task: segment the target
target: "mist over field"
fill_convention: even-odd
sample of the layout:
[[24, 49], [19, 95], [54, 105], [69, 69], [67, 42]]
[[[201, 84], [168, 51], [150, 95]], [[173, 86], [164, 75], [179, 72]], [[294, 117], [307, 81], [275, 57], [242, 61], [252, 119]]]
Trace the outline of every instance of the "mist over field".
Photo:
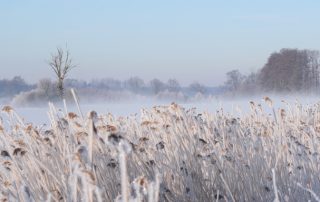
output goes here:
[[247, 75], [236, 69], [226, 72], [226, 81], [218, 86], [208, 86], [196, 81], [183, 87], [176, 78], [163, 81], [157, 78], [147, 81], [135, 76], [125, 80], [119, 80], [114, 78], [96, 79], [89, 81], [68, 78], [74, 68], [69, 51], [57, 47], [57, 52], [51, 56], [50, 66], [56, 76], [55, 80], [45, 78], [33, 83], [28, 83], [20, 76], [0, 80], [0, 103], [1, 107], [0, 122], [0, 143], [2, 167], [0, 165], [0, 181], [1, 197], [6, 200], [46, 201], [116, 201], [120, 202], [167, 201], [286, 201], [319, 200], [317, 191], [320, 187], [319, 178], [320, 166], [320, 98], [320, 53], [315, 50], [283, 49], [270, 55], [265, 65], [260, 69]]
[[[258, 96], [251, 96], [236, 98], [217, 97], [205, 99], [189, 101], [165, 100], [160, 100], [149, 98], [138, 98], [127, 101], [124, 100], [116, 102], [109, 102], [97, 101], [88, 103], [87, 101], [80, 105], [84, 115], [93, 110], [103, 114], [111, 113], [118, 117], [124, 117], [137, 114], [139, 115], [142, 109], [150, 109], [155, 106], [167, 106], [174, 102], [187, 109], [195, 108], [198, 113], [208, 112], [215, 113], [222, 110], [226, 113], [228, 113], [236, 117], [240, 117], [242, 113], [246, 113], [250, 112], [250, 102], [254, 102], [256, 105], [260, 104], [265, 111], [272, 114], [271, 110], [265, 103], [263, 94]], [[47, 112], [48, 110], [48, 104], [36, 107], [36, 105], [26, 106], [14, 106], [15, 109], [26, 122], [36, 124], [34, 125], [48, 124], [49, 120]], [[274, 105], [277, 110], [283, 109], [287, 109], [287, 104], [300, 104], [304, 106], [312, 106], [320, 102], [320, 100], [318, 96], [297, 95], [273, 95], [269, 96], [274, 101]], [[77, 112], [78, 110], [75, 103], [70, 102], [66, 105], [69, 112]], [[62, 102], [60, 103], [56, 103], [57, 108], [62, 111], [65, 110]], [[2, 102], [2, 106], [8, 104], [8, 102]]]
[[[319, 67], [320, 56], [319, 51], [314, 50], [282, 49], [278, 52], [271, 53], [265, 65], [260, 69], [247, 75], [242, 73], [237, 69], [226, 72], [226, 80], [218, 86], [208, 86], [196, 81], [183, 87], [176, 78], [165, 81], [158, 79], [144, 80], [136, 76], [123, 80], [113, 78], [93, 79], [88, 81], [68, 78], [67, 74], [54, 80], [45, 78], [33, 83], [27, 83], [20, 75], [10, 79], [0, 79], [0, 104], [14, 106], [27, 119], [31, 122], [42, 123], [38, 120], [45, 120], [48, 103], [52, 103], [65, 111], [63, 100], [71, 111], [75, 111], [75, 98], [70, 89], [75, 90], [76, 96], [85, 112], [92, 110], [105, 113], [111, 113], [118, 116], [126, 116], [139, 113], [141, 108], [151, 108], [158, 105], [168, 105], [172, 103], [177, 103], [188, 108], [197, 108], [198, 112], [207, 111], [213, 113], [222, 109], [226, 112], [234, 115], [242, 110], [247, 113], [250, 108], [250, 101], [260, 105], [265, 97], [271, 97], [277, 110], [286, 107], [284, 103], [310, 105], [317, 104], [320, 90]], [[69, 54], [68, 50], [58, 49], [57, 56], [52, 56], [53, 63], [62, 65], [52, 67], [55, 73], [63, 67], [64, 53]], [[70, 61], [65, 61], [64, 68], [68, 67]]]

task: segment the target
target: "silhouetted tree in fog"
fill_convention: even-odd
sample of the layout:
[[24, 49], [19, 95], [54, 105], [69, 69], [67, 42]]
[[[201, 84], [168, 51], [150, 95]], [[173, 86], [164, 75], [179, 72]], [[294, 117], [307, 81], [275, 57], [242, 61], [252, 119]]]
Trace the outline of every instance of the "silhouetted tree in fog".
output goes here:
[[319, 72], [318, 67], [319, 55], [317, 51], [304, 50], [292, 49], [283, 49], [278, 52], [272, 53], [267, 62], [260, 72], [259, 77], [259, 81], [260, 85], [263, 90], [272, 91], [281, 91], [279, 92], [288, 91], [314, 90], [319, 87]]
[[150, 81], [150, 87], [153, 93], [156, 94], [157, 94], [162, 91], [166, 88], [166, 86], [163, 82], [158, 79], [154, 79]]
[[244, 82], [245, 76], [241, 74], [239, 70], [233, 70], [228, 72], [227, 73], [227, 80], [225, 84], [227, 88], [231, 91], [235, 91], [239, 89], [241, 87], [243, 80]]
[[137, 77], [132, 77], [128, 79], [129, 80], [124, 81], [124, 87], [129, 90], [135, 93], [138, 93], [142, 91], [145, 86], [145, 84], [143, 80], [141, 78]]
[[49, 62], [50, 67], [51, 67], [55, 74], [57, 78], [57, 86], [58, 92], [61, 98], [63, 98], [64, 94], [64, 81], [70, 70], [77, 66], [73, 64], [70, 54], [69, 50], [64, 51], [63, 49], [59, 48], [57, 48], [57, 52], [51, 55], [51, 59]]
[[38, 89], [44, 93], [47, 98], [51, 98], [49, 97], [57, 91], [54, 91], [54, 86], [55, 84], [49, 79], [42, 79], [38, 82], [37, 87]]
[[177, 92], [181, 90], [181, 87], [179, 83], [176, 79], [169, 79], [167, 82], [167, 86], [169, 91], [172, 92]]
[[241, 87], [241, 91], [245, 93], [246, 94], [255, 93], [259, 90], [259, 86], [256, 84], [258, 84], [257, 81], [257, 73], [253, 72], [251, 73], [247, 76], [245, 78], [243, 82], [242, 83]]
[[319, 70], [319, 60], [320, 56], [319, 51], [311, 50], [307, 50], [308, 60], [308, 70], [307, 68], [308, 73], [307, 74], [304, 82], [309, 84], [308, 85], [308, 86], [311, 90], [315, 90], [319, 91]]
[[188, 87], [190, 91], [194, 93], [198, 93], [205, 94], [206, 92], [206, 87], [201, 84], [197, 82], [193, 82], [193, 83], [188, 86], [190, 87]]

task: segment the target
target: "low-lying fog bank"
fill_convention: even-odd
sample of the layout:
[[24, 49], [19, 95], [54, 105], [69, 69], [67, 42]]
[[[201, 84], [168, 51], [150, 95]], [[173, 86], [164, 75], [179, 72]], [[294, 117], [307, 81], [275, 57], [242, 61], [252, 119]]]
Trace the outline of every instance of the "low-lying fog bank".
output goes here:
[[[243, 97], [240, 98], [212, 97], [205, 99], [182, 101], [177, 101], [161, 100], [154, 98], [141, 97], [134, 99], [109, 102], [111, 101], [102, 102], [101, 100], [96, 102], [80, 101], [80, 106], [83, 114], [85, 115], [92, 110], [96, 111], [100, 114], [104, 114], [111, 113], [116, 116], [122, 116], [139, 115], [142, 108], [151, 108], [158, 105], [168, 105], [174, 102], [182, 106], [187, 109], [196, 108], [199, 113], [205, 112], [214, 113], [222, 109], [224, 113], [229, 113], [236, 117], [240, 116], [244, 113], [250, 112], [252, 104], [259, 106], [265, 111], [272, 114], [272, 110], [266, 103], [263, 94], [259, 96]], [[19, 115], [23, 118], [26, 123], [32, 123], [35, 125], [47, 124], [49, 121], [47, 112], [49, 108], [48, 104], [38, 105], [34, 105], [31, 107], [24, 107], [10, 103], [6, 100], [2, 100], [1, 104], [2, 106], [11, 105]], [[301, 104], [305, 107], [309, 105], [314, 105], [320, 101], [320, 96], [288, 95], [270, 95], [273, 105], [276, 110], [282, 108], [287, 109], [289, 105]], [[68, 112], [73, 112], [78, 113], [78, 110], [74, 103], [68, 100], [67, 107]], [[54, 104], [58, 110], [65, 112], [62, 102], [58, 102]]]

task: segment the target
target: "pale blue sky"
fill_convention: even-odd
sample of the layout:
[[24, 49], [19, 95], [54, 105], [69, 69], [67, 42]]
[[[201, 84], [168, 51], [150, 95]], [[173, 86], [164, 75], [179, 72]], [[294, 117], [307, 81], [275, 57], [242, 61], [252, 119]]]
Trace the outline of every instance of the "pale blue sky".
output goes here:
[[125, 79], [131, 76], [139, 76], [147, 80], [156, 77], [165, 80], [169, 78], [176, 78], [183, 84], [188, 84], [196, 80], [209, 85], [217, 85], [223, 83], [225, 72], [237, 68], [246, 73], [261, 68], [266, 61], [270, 53], [285, 47], [290, 48], [297, 48], [320, 49], [320, 1], [314, 0], [250, 0], [227, 1], [181, 0], [116, 0], [112, 1], [50, 0], [1, 0], [0, 5], [0, 62], [1, 78], [20, 75], [30, 81], [45, 77], [54, 78], [46, 62], [57, 46], [63, 46], [67, 43], [78, 68], [73, 71], [71, 77], [89, 80], [93, 78], [112, 77], [120, 79]]

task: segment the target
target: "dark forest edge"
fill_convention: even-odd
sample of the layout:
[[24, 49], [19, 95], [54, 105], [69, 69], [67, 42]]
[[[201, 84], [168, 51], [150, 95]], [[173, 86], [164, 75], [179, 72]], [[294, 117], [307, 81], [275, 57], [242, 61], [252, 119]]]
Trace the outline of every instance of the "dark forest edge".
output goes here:
[[265, 65], [261, 69], [256, 72], [253, 72], [248, 75], [241, 74], [239, 70], [233, 70], [227, 73], [227, 80], [225, 84], [226, 91], [230, 94], [237, 95], [245, 95], [261, 93], [279, 93], [283, 94], [292, 93], [301, 93], [318, 94], [320, 91], [320, 82], [319, 78], [320, 74], [319, 70], [320, 58], [319, 51], [315, 50], [284, 49], [283, 49], [278, 52], [275, 52], [270, 55]]

